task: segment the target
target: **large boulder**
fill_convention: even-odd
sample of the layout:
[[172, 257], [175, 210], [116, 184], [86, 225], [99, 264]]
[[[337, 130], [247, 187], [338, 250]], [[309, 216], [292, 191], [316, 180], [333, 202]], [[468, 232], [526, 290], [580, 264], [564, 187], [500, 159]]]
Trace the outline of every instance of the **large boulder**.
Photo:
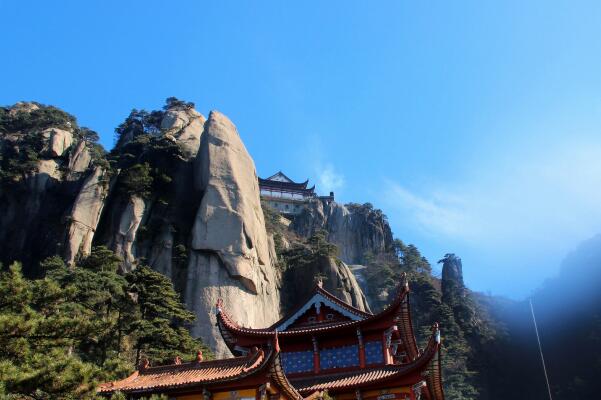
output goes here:
[[73, 141], [73, 134], [69, 131], [63, 129], [55, 128], [48, 128], [42, 132], [43, 137], [47, 140], [46, 151], [50, 157], [58, 157], [62, 156], [67, 149], [72, 145]]

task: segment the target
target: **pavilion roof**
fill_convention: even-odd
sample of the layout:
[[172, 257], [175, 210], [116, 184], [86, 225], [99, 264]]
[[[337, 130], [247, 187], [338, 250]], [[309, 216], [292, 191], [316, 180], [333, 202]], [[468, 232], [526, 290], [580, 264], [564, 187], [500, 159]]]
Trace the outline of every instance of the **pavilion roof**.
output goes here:
[[126, 393], [153, 393], [183, 389], [188, 389], [204, 385], [218, 384], [236, 381], [263, 372], [268, 372], [277, 385], [292, 399], [302, 400], [302, 397], [290, 383], [284, 374], [281, 362], [279, 346], [276, 335], [274, 339], [275, 344], [269, 347], [267, 352], [261, 348], [245, 356], [219, 360], [203, 361], [142, 368], [136, 371], [129, 377], [119, 381], [104, 383], [98, 389], [99, 394], [108, 394], [118, 391]]
[[364, 311], [347, 303], [325, 289], [323, 287], [321, 283], [316, 283], [307, 297], [302, 301], [292, 310], [285, 316], [266, 329], [270, 331], [276, 330], [283, 331], [283, 326], [301, 312], [319, 300], [324, 300], [332, 306], [340, 311], [352, 320], [362, 320], [373, 316], [373, 313]]
[[308, 179], [303, 182], [295, 182], [293, 181], [280, 171], [279, 172], [267, 178], [258, 178], [259, 185], [262, 187], [284, 190], [295, 191], [309, 193], [314, 193], [315, 186], [307, 188], [308, 184]]
[[285, 330], [278, 329], [283, 323], [288, 320], [308, 303], [302, 303], [300, 307], [268, 328], [249, 328], [240, 326], [227, 314], [220, 299], [217, 304], [217, 323], [223, 338], [230, 349], [234, 352], [236, 344], [236, 337], [241, 336], [259, 339], [272, 337], [277, 330], [281, 337], [303, 336], [310, 334], [323, 333], [338, 330], [353, 329], [370, 324], [379, 320], [392, 317], [396, 322], [403, 341], [407, 346], [408, 356], [412, 359], [417, 357], [418, 352], [411, 321], [408, 301], [409, 285], [404, 274], [394, 299], [384, 310], [376, 314], [369, 313], [358, 309], [346, 303], [319, 286], [315, 287], [310, 298], [312, 298], [317, 294], [321, 295], [352, 313], [358, 317], [345, 321], [323, 322]]
[[122, 380], [101, 384], [98, 390], [99, 393], [108, 393], [117, 391], [128, 392], [145, 392], [153, 390], [181, 388], [193, 385], [222, 382], [237, 379], [251, 374], [264, 367], [268, 358], [260, 348], [257, 352], [245, 356], [226, 359], [196, 362], [141, 368], [128, 377]]
[[[399, 381], [411, 374], [416, 372], [420, 374], [434, 367], [439, 368], [438, 362], [440, 349], [440, 337], [437, 324], [433, 328], [433, 333], [425, 350], [414, 360], [407, 364], [384, 365], [376, 367], [344, 372], [292, 379], [291, 381], [300, 393], [309, 393], [319, 390], [337, 390], [366, 387], [394, 380]], [[430, 393], [442, 393], [442, 389], [440, 375], [434, 377], [426, 383], [436, 387], [428, 388]], [[433, 397], [434, 400], [443, 400], [443, 397]]]

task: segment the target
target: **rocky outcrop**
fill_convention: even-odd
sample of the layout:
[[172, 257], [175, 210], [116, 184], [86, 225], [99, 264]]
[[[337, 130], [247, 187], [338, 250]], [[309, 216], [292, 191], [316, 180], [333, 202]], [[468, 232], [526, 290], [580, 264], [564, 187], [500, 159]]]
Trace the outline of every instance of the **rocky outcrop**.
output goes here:
[[[197, 318], [192, 328], [193, 334], [201, 337], [219, 355], [226, 355], [228, 351], [214, 325], [213, 305], [220, 298], [241, 324], [256, 326], [268, 326], [280, 317], [279, 273], [273, 264], [275, 253], [272, 240], [266, 232], [254, 163], [244, 146], [235, 126], [223, 114], [212, 112], [202, 128], [194, 128], [196, 134], [187, 131], [204, 118], [190, 107], [165, 112], [161, 124], [162, 138], [168, 141], [152, 142], [133, 156], [149, 164], [151, 170], [167, 164], [169, 171], [162, 167], [161, 174], [153, 173], [153, 183], [162, 174], [168, 174], [168, 186], [151, 185], [143, 196], [133, 195], [124, 187], [123, 176], [132, 163], [126, 164], [118, 175], [113, 178], [114, 186], [109, 196], [94, 243], [107, 245], [124, 259], [123, 270], [134, 269], [140, 259], [156, 270], [170, 277], [183, 296], [187, 305]], [[176, 143], [184, 155], [173, 153], [169, 143]], [[198, 147], [192, 152], [194, 138], [201, 138]], [[122, 146], [127, 146], [128, 141], [122, 141]]]
[[74, 148], [71, 153], [69, 159], [68, 169], [71, 174], [70, 179], [75, 174], [81, 173], [87, 170], [90, 165], [91, 161], [91, 156], [87, 145], [85, 141], [80, 141]]
[[91, 175], [86, 178], [74, 202], [70, 215], [70, 224], [67, 237], [65, 259], [71, 265], [79, 255], [85, 255], [90, 253], [93, 237], [97, 227], [104, 205], [107, 189], [107, 184], [103, 180], [106, 174], [105, 170], [97, 166]]
[[204, 124], [206, 121], [205, 117], [192, 108], [182, 107], [169, 108], [165, 113], [161, 121], [160, 127], [164, 134], [172, 137], [178, 142], [189, 157], [194, 157], [197, 153], [199, 146]]
[[391, 229], [381, 211], [374, 209], [368, 204], [363, 205], [353, 204], [344, 205], [331, 201], [315, 200], [306, 207], [294, 220], [290, 227], [298, 234], [305, 237], [309, 237], [319, 230], [326, 230], [328, 241], [336, 245], [339, 250], [339, 256], [346, 264], [363, 264], [365, 254], [370, 253], [375, 254], [382, 253], [391, 249], [393, 239]]
[[49, 256], [59, 254], [72, 261], [79, 251], [85, 252], [90, 250], [92, 235], [104, 200], [100, 180], [105, 171], [101, 168], [91, 169], [92, 159], [88, 147], [72, 117], [60, 110], [35, 103], [22, 102], [0, 110], [4, 115], [3, 124], [0, 128], [0, 180], [0, 210], [0, 262], [7, 263], [17, 260], [23, 262], [25, 273], [36, 276], [41, 272], [37, 268], [38, 262]]
[[211, 251], [218, 255], [231, 276], [240, 280], [245, 287], [256, 294], [259, 282], [265, 277], [264, 266], [271, 267], [269, 257], [268, 242], [263, 213], [261, 208], [257, 178], [253, 161], [242, 143], [235, 127], [226, 117], [217, 112], [211, 112], [196, 161], [198, 187], [203, 193], [202, 201], [196, 216], [192, 234], [192, 250]]
[[[219, 298], [242, 326], [267, 327], [281, 317], [281, 292], [302, 294], [313, 286], [313, 276], [323, 276], [325, 287], [343, 300], [363, 310], [370, 309], [355, 278], [347, 265], [331, 257], [323, 257], [301, 270], [295, 270], [294, 284], [283, 289], [273, 238], [266, 231], [255, 167], [233, 123], [218, 111], [211, 112], [207, 120], [188, 103], [170, 101], [164, 110], [151, 112], [134, 111], [118, 130], [120, 137], [114, 152], [100, 160], [98, 146], [83, 140], [94, 136], [78, 127], [74, 118], [54, 108], [25, 103], [0, 111], [13, 116], [8, 125], [0, 127], [0, 145], [4, 184], [0, 188], [0, 255], [4, 264], [17, 259], [23, 261], [32, 276], [39, 272], [38, 262], [49, 255], [61, 254], [69, 264], [91, 251], [92, 246], [108, 246], [123, 259], [122, 269], [127, 272], [143, 262], [170, 277], [197, 319], [191, 330], [222, 356], [228, 352], [215, 325], [213, 307]], [[316, 203], [312, 214], [296, 221], [299, 232], [309, 233], [326, 227], [332, 241], [341, 247], [343, 260], [356, 262], [366, 250], [387, 245], [386, 231], [372, 216], [344, 206]], [[24, 149], [39, 155], [24, 168], [4, 174], [7, 159], [18, 158]], [[23, 117], [24, 113], [41, 113], [39, 121]], [[47, 117], [57, 123], [46, 124]]]
[[315, 258], [312, 262], [289, 268], [286, 272], [285, 280], [286, 284], [285, 289], [285, 293], [288, 297], [287, 302], [289, 307], [293, 307], [301, 299], [306, 298], [313, 289], [316, 279], [321, 280], [324, 288], [340, 299], [357, 308], [364, 311], [370, 311], [369, 305], [355, 277], [347, 265], [334, 257], [320, 256]]
[[442, 281], [443, 287], [445, 284], [450, 285], [455, 285], [460, 287], [464, 287], [464, 285], [461, 259], [454, 254], [446, 254], [444, 258], [438, 262], [443, 264], [442, 271]]
[[47, 145], [44, 151], [51, 157], [58, 157], [62, 156], [65, 151], [72, 145], [73, 141], [73, 134], [69, 131], [63, 129], [55, 128], [48, 128], [42, 132], [43, 137], [47, 140]]
[[234, 125], [221, 113], [212, 111], [206, 123], [195, 165], [196, 185], [203, 194], [192, 230], [191, 247], [188, 269], [187, 303], [199, 317], [193, 329], [204, 337], [209, 336], [218, 354], [223, 354], [227, 352], [219, 337], [213, 322], [208, 320], [216, 300], [220, 297], [242, 325], [267, 326], [279, 317], [279, 295], [278, 291], [279, 277], [270, 257], [269, 241], [260, 202], [259, 191], [254, 163], [244, 146]]
[[144, 199], [138, 196], [131, 196], [128, 200], [124, 208], [120, 212], [114, 233], [108, 243], [108, 246], [115, 251], [115, 253], [122, 257], [123, 263], [122, 267], [124, 271], [130, 271], [134, 268], [136, 259], [136, 251], [134, 244], [138, 230], [144, 217], [146, 206]]

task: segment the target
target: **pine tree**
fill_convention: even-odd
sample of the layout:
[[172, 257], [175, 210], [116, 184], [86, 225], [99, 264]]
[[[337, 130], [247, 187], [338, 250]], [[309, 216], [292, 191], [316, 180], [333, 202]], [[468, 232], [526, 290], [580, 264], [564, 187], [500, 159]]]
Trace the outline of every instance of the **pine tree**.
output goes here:
[[69, 290], [62, 288], [53, 280], [28, 281], [23, 277], [20, 264], [14, 263], [8, 270], [0, 273], [0, 383], [0, 395], [18, 394], [21, 398], [50, 399], [82, 399], [93, 398], [96, 381], [101, 371], [93, 364], [84, 362], [72, 352], [81, 338], [89, 329], [91, 322], [65, 311], [65, 299], [70, 296]]
[[207, 350], [200, 341], [192, 338], [186, 328], [187, 324], [194, 320], [194, 315], [185, 308], [181, 301], [170, 280], [163, 275], [144, 266], [140, 266], [126, 276], [129, 283], [129, 291], [135, 295], [141, 318], [131, 324], [135, 330], [136, 346], [136, 362], [139, 363], [142, 355], [160, 363], [170, 360], [176, 355], [191, 355], [200, 348]]

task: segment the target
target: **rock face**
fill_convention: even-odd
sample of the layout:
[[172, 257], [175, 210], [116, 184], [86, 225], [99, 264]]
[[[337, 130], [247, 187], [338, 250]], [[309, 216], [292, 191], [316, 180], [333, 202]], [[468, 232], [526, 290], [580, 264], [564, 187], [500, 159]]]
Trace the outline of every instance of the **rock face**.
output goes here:
[[[66, 113], [54, 108], [22, 102], [1, 110], [6, 116], [6, 125], [0, 127], [0, 170], [1, 174], [0, 197], [0, 261], [6, 264], [19, 259], [24, 265], [24, 271], [31, 275], [38, 275], [37, 263], [46, 257], [57, 254], [64, 255], [67, 261], [73, 261], [78, 254], [89, 252], [92, 238], [104, 200], [104, 169], [93, 166], [88, 143], [84, 141], [77, 127]], [[19, 161], [10, 163], [10, 159]]]
[[203, 127], [206, 120], [205, 117], [192, 108], [180, 107], [173, 107], [166, 111], [161, 121], [160, 127], [164, 132], [165, 135], [173, 136], [182, 147], [189, 157], [194, 157], [198, 150], [200, 143], [200, 139], [203, 131]]
[[120, 214], [116, 230], [110, 241], [108, 242], [108, 246], [124, 259], [123, 270], [130, 271], [135, 267], [134, 264], [137, 254], [134, 244], [138, 230], [144, 216], [146, 205], [144, 199], [138, 196], [131, 196], [125, 207]]
[[45, 139], [47, 139], [48, 146], [45, 150], [49, 155], [51, 157], [58, 157], [62, 156], [65, 151], [72, 145], [73, 141], [73, 137], [72, 133], [66, 130], [55, 128], [49, 128], [42, 132]]
[[268, 242], [263, 214], [259, 198], [258, 182], [253, 161], [242, 143], [235, 127], [226, 117], [217, 112], [211, 112], [196, 161], [198, 187], [203, 193], [203, 198], [196, 216], [192, 234], [192, 250], [211, 251], [218, 255], [232, 277], [239, 279], [246, 288], [256, 294], [259, 282], [266, 273], [262, 270], [265, 265], [270, 265]]
[[[9, 108], [1, 108], [0, 157], [0, 261], [7, 264], [15, 260], [22, 261], [29, 276], [39, 275], [39, 260], [58, 254], [71, 264], [88, 254], [93, 246], [107, 246], [123, 259], [122, 269], [127, 272], [143, 262], [168, 276], [198, 319], [191, 330], [222, 356], [228, 352], [215, 325], [214, 306], [218, 298], [241, 325], [257, 327], [267, 327], [281, 317], [281, 292], [301, 295], [311, 289], [315, 275], [325, 276], [325, 288], [361, 310], [370, 309], [348, 265], [328, 256], [293, 272], [293, 284], [283, 285], [273, 238], [266, 230], [254, 162], [248, 153], [233, 123], [219, 112], [211, 112], [207, 120], [187, 103], [172, 101], [162, 111], [134, 111], [118, 129], [120, 136], [114, 151], [107, 155], [89, 142], [90, 132], [79, 128], [74, 118], [57, 109], [33, 103], [21, 103]], [[309, 235], [319, 229], [328, 229], [330, 239], [342, 249], [342, 260], [357, 263], [366, 250], [388, 246], [389, 232], [370, 214], [340, 205], [318, 202], [295, 223], [297, 231]]]
[[390, 227], [379, 210], [375, 210], [369, 205], [359, 205], [355, 204], [345, 205], [326, 201], [316, 200], [308, 205], [295, 219], [291, 225], [292, 229], [300, 235], [307, 238], [319, 230], [327, 231], [327, 240], [339, 247], [339, 256], [346, 264], [362, 264], [366, 253], [378, 254], [390, 249], [392, 245], [392, 233]]
[[[154, 269], [170, 277], [197, 318], [192, 330], [194, 335], [200, 336], [220, 356], [226, 355], [228, 351], [215, 327], [213, 308], [218, 299], [222, 299], [224, 303], [241, 324], [263, 327], [269, 325], [280, 317], [280, 276], [273, 263], [275, 256], [273, 241], [266, 232], [254, 163], [244, 146], [234, 125], [224, 115], [213, 111], [202, 127], [204, 117], [189, 107], [177, 107], [166, 110], [160, 120], [160, 134], [154, 129], [150, 129], [151, 135], [159, 141], [153, 145], [151, 141], [135, 157], [148, 163], [152, 169], [161, 168], [161, 175], [169, 174], [169, 183], [164, 187], [150, 187], [146, 195], [133, 194], [125, 189], [123, 179], [127, 166], [115, 177], [93, 243], [107, 245], [124, 259], [123, 270], [135, 269], [138, 259], [143, 259]], [[137, 135], [133, 134], [121, 141], [118, 148], [128, 148], [123, 152], [128, 152]], [[182, 153], [174, 155], [173, 150], [167, 150], [174, 142]]]
[[103, 209], [107, 190], [107, 185], [103, 182], [106, 172], [103, 168], [96, 167], [91, 174], [85, 179], [81, 188], [74, 202], [70, 215], [70, 223], [66, 245], [65, 259], [71, 265], [79, 255], [85, 255], [90, 252], [94, 235]]
[[[375, 209], [369, 204], [352, 204], [342, 205], [333, 201], [315, 200], [306, 207], [293, 221], [290, 227], [296, 233], [304, 237], [309, 237], [318, 231], [323, 230], [327, 233], [327, 240], [338, 247], [340, 259], [351, 266], [350, 270], [357, 286], [361, 288], [360, 295], [365, 298], [364, 293], [368, 293], [367, 284], [363, 275], [364, 270], [365, 256], [369, 254], [374, 255], [384, 253], [391, 250], [393, 238], [390, 227], [381, 211]], [[383, 302], [381, 297], [387, 297], [388, 292], [382, 292], [376, 297], [368, 298], [366, 303], [375, 304]]]
[[[267, 326], [279, 318], [279, 278], [270, 258], [269, 243], [259, 196], [259, 191], [254, 163], [245, 148], [234, 125], [223, 114], [213, 111], [206, 123], [195, 165], [196, 182], [203, 195], [192, 230], [191, 254], [188, 266], [188, 277], [187, 302], [199, 317], [193, 331], [201, 334], [211, 332], [211, 337], [219, 337], [210, 312], [218, 298], [222, 299], [228, 308], [241, 324], [249, 326]], [[220, 340], [212, 343], [219, 355], [228, 352]]]
[[453, 284], [462, 287], [464, 286], [462, 267], [462, 263], [460, 258], [453, 254], [447, 254], [443, 259], [439, 261], [443, 264], [442, 271], [442, 284]]
[[323, 280], [323, 287], [340, 299], [361, 310], [369, 312], [370, 308], [368, 303], [355, 277], [347, 265], [341, 261], [333, 257], [321, 256], [314, 261], [301, 267], [291, 268], [286, 273], [285, 280], [286, 284], [285, 291], [288, 297], [287, 302], [290, 307], [293, 307], [299, 299], [306, 298], [310, 293], [315, 283], [314, 278], [319, 277]]

